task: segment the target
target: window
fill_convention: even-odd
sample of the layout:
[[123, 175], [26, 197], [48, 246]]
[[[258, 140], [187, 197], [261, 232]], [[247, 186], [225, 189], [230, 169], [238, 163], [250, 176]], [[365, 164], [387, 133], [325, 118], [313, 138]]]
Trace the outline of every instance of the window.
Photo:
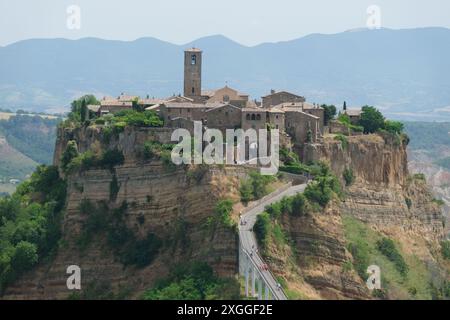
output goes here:
[[276, 115], [276, 119], [278, 119], [278, 115]]
[[256, 120], [261, 120], [261, 115], [259, 114], [256, 115]]
[[196, 93], [195, 92], [195, 88], [193, 86], [192, 88], [192, 94]]
[[256, 118], [255, 114], [252, 114], [251, 119], [251, 120], [255, 120]]
[[250, 114], [247, 114], [246, 116], [246, 120], [250, 120]]
[[194, 54], [192, 55], [191, 56], [191, 65], [196, 65], [196, 55]]

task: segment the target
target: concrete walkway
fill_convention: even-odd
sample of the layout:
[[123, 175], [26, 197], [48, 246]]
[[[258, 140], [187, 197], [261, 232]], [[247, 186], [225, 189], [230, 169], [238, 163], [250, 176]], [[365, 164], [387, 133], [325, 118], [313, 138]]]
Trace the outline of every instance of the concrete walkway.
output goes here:
[[278, 300], [288, 300], [282, 289], [278, 287], [278, 284], [271, 272], [262, 266], [267, 265], [257, 251], [257, 242], [253, 231], [253, 227], [256, 221], [258, 215], [264, 212], [266, 206], [279, 201], [284, 197], [288, 197], [293, 196], [304, 191], [307, 184], [302, 184], [300, 185], [292, 186], [281, 192], [275, 191], [272, 197], [270, 193], [262, 202], [244, 212], [241, 217], [241, 221], [246, 221], [245, 225], [239, 224], [239, 236], [243, 250], [249, 254], [251, 260], [255, 264], [265, 283], [273, 294], [273, 299]]

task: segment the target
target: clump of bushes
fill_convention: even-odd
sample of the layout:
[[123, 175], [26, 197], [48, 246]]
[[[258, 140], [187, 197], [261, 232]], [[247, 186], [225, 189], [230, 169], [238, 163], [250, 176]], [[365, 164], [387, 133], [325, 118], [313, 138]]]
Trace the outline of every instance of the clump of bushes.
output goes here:
[[268, 194], [268, 184], [276, 180], [275, 176], [262, 175], [258, 172], [251, 172], [248, 180], [242, 182], [240, 188], [241, 201], [245, 203], [254, 200], [259, 199]]
[[148, 160], [155, 159], [160, 159], [165, 155], [163, 154], [168, 154], [170, 157], [170, 154], [174, 146], [173, 144], [161, 144], [160, 142], [156, 141], [147, 141], [144, 143], [143, 150], [142, 154], [144, 158], [144, 159]]
[[448, 240], [446, 240], [441, 242], [441, 251], [442, 255], [445, 259], [450, 260], [450, 241]]
[[339, 114], [337, 120], [346, 127], [350, 131], [359, 132], [363, 132], [364, 128], [361, 126], [352, 124], [350, 119], [348, 115], [346, 114]]
[[343, 173], [343, 177], [345, 181], [346, 186], [348, 186], [352, 185], [355, 179], [353, 172], [354, 171], [350, 168], [346, 168]]
[[348, 141], [347, 137], [342, 134], [338, 134], [335, 136], [335, 140], [340, 141], [342, 146], [343, 150], [347, 150], [348, 148]]
[[229, 228], [233, 229], [237, 228], [235, 223], [231, 218], [231, 214], [233, 207], [233, 202], [228, 199], [224, 199], [226, 200], [222, 200], [217, 203], [214, 212], [214, 219], [221, 224]]
[[[83, 153], [79, 154], [77, 152], [75, 157], [71, 158], [69, 163], [66, 163], [66, 159], [61, 165], [64, 171], [68, 173], [72, 173], [78, 171], [82, 171], [87, 170], [91, 168], [99, 168], [113, 170], [115, 166], [123, 165], [125, 159], [123, 154], [121, 150], [115, 149], [110, 150], [106, 150], [99, 156], [95, 154], [89, 150]], [[66, 151], [71, 155], [75, 154], [72, 150], [73, 147], [68, 145]], [[71, 157], [67, 156], [66, 158], [68, 159]]]
[[172, 269], [168, 277], [159, 280], [153, 288], [146, 291], [142, 297], [145, 300], [216, 300], [220, 299], [235, 300], [240, 298], [240, 289], [239, 284], [235, 278], [220, 278], [216, 275], [211, 267], [205, 262], [192, 262], [194, 263], [181, 264]]
[[26, 271], [30, 270], [39, 262], [49, 258], [54, 254], [61, 235], [60, 229], [63, 209], [66, 197], [66, 182], [60, 178], [58, 168], [54, 166], [42, 166], [38, 167], [29, 180], [22, 183], [13, 195], [0, 198], [0, 296], [7, 286], [22, 275]]
[[393, 240], [388, 238], [383, 238], [377, 242], [377, 249], [384, 255], [392, 262], [393, 262], [395, 266], [398, 271], [402, 276], [406, 276], [408, 271], [408, 266], [400, 253], [397, 249]]
[[253, 227], [253, 231], [259, 244], [263, 249], [267, 247], [267, 245], [270, 233], [271, 224], [271, 220], [270, 215], [266, 212], [263, 213], [259, 215], [258, 215], [255, 223]]
[[333, 175], [329, 169], [324, 163], [320, 165], [321, 168], [315, 177], [313, 182], [310, 183], [306, 188], [304, 194], [307, 199], [312, 203], [318, 204], [322, 207], [326, 206], [332, 198], [333, 194], [341, 195], [341, 187], [338, 179]]

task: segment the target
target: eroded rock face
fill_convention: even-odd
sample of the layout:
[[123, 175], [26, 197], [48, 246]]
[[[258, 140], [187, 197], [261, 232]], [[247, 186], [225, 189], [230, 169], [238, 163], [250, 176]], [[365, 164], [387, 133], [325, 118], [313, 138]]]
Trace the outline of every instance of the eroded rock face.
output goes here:
[[[239, 167], [224, 168], [212, 167], [205, 168], [185, 167], [169, 170], [159, 161], [145, 161], [140, 158], [138, 151], [146, 140], [158, 140], [165, 143], [170, 138], [164, 130], [127, 130], [117, 138], [109, 142], [106, 147], [122, 149], [125, 156], [125, 164], [112, 170], [92, 169], [68, 176], [68, 196], [63, 225], [63, 238], [56, 256], [52, 262], [40, 265], [36, 270], [25, 275], [15, 284], [8, 288], [4, 299], [66, 299], [71, 293], [66, 286], [67, 275], [66, 268], [72, 264], [80, 266], [82, 274], [82, 287], [92, 283], [99, 283], [109, 285], [113, 292], [130, 292], [129, 297], [137, 297], [157, 279], [165, 276], [176, 263], [200, 260], [208, 262], [220, 276], [235, 276], [238, 266], [238, 239], [235, 231], [220, 225], [211, 227], [207, 227], [207, 219], [213, 215], [215, 205], [220, 199], [237, 197], [240, 179], [246, 176], [246, 170]], [[125, 221], [128, 227], [140, 240], [151, 231], [163, 241], [163, 246], [152, 263], [144, 268], [123, 265], [107, 244], [104, 234], [99, 234], [85, 249], [81, 249], [78, 242], [83, 223], [90, 213], [80, 213], [80, 205], [84, 199], [93, 203], [106, 202], [110, 208], [118, 208], [126, 201]], [[55, 157], [55, 163], [59, 163], [62, 151], [69, 140], [76, 140], [80, 152], [86, 151], [90, 147], [94, 146], [105, 148], [100, 130], [90, 128], [86, 130], [79, 129], [72, 132], [60, 131]], [[117, 180], [118, 192], [112, 201], [111, 197], [111, 184], [114, 175]], [[190, 174], [196, 170], [203, 170], [199, 175]]]
[[344, 270], [343, 266], [351, 260], [351, 255], [347, 252], [345, 239], [339, 210], [331, 206], [320, 214], [307, 215], [302, 217], [288, 217], [287, 221], [284, 221], [284, 225], [295, 245], [295, 250], [297, 254], [298, 271], [301, 275], [306, 283], [314, 289], [319, 299], [365, 299], [369, 298], [369, 293], [363, 281], [353, 272], [349, 270]]
[[406, 145], [398, 141], [377, 135], [365, 135], [363, 136], [347, 137], [347, 145], [343, 144], [332, 136], [325, 137], [323, 144], [312, 144], [305, 146], [303, 157], [305, 162], [322, 160], [329, 163], [332, 170], [345, 186], [343, 174], [346, 169], [351, 169], [354, 176], [354, 182], [344, 189], [345, 195], [343, 201], [335, 201], [328, 205], [323, 212], [310, 214], [303, 217], [284, 217], [283, 225], [294, 245], [295, 254], [287, 253], [296, 258], [295, 268], [289, 264], [289, 259], [283, 258], [279, 253], [269, 250], [270, 261], [276, 273], [296, 282], [298, 291], [305, 293], [307, 298], [331, 299], [367, 299], [372, 297], [363, 280], [355, 272], [347, 270], [346, 265], [354, 259], [347, 249], [342, 219], [343, 215], [350, 215], [367, 224], [374, 229], [398, 241], [406, 252], [415, 255], [428, 264], [437, 265], [436, 254], [444, 234], [442, 211], [434, 201], [425, 180], [408, 175]]

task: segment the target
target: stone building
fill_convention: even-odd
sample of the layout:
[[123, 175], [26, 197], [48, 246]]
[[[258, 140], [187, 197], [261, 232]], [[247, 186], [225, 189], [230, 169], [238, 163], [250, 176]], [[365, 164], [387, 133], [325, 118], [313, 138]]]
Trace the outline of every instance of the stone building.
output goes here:
[[245, 108], [243, 109], [242, 110], [242, 129], [246, 130], [250, 128], [252, 128], [256, 130], [263, 129], [267, 128], [267, 110], [260, 108]]
[[267, 112], [267, 120], [271, 127], [275, 129], [279, 129], [281, 133], [282, 132], [285, 131], [285, 113], [283, 110], [276, 108], [270, 108]]
[[344, 114], [348, 115], [349, 118], [351, 123], [354, 125], [357, 125], [359, 122], [361, 118], [362, 109], [348, 109], [344, 111]]
[[232, 129], [241, 128], [242, 122], [242, 108], [237, 107], [231, 104], [223, 104], [216, 107], [207, 109], [205, 112], [207, 121], [206, 122], [206, 126], [210, 128], [214, 128], [219, 129], [223, 131], [227, 129]]
[[236, 90], [226, 86], [217, 90], [203, 91], [202, 96], [208, 98], [206, 103], [220, 102], [224, 103], [228, 103], [237, 107], [243, 108], [247, 107], [249, 100], [249, 95], [247, 94], [241, 93]]
[[270, 94], [263, 97], [262, 98], [262, 107], [265, 108], [269, 108], [269, 107], [278, 105], [283, 103], [292, 102], [305, 102], [305, 98], [301, 96], [291, 93], [284, 91], [277, 92], [273, 90], [272, 89]]
[[184, 118], [191, 121], [200, 121], [205, 122], [206, 118], [205, 112], [208, 108], [212, 108], [218, 105], [209, 105], [189, 102], [187, 103], [168, 102], [160, 105], [159, 111], [161, 116], [166, 123], [176, 118]]
[[[285, 131], [290, 135], [293, 140], [293, 144], [302, 144], [306, 142], [317, 142], [321, 135], [322, 135], [319, 124], [322, 120], [320, 118], [311, 114], [302, 111], [297, 108], [293, 107], [285, 107], [283, 109], [285, 116]], [[310, 131], [310, 141], [307, 139]]]
[[201, 87], [202, 58], [202, 51], [196, 48], [192, 48], [184, 51], [184, 96], [193, 99], [197, 102], [202, 102], [201, 93]]

